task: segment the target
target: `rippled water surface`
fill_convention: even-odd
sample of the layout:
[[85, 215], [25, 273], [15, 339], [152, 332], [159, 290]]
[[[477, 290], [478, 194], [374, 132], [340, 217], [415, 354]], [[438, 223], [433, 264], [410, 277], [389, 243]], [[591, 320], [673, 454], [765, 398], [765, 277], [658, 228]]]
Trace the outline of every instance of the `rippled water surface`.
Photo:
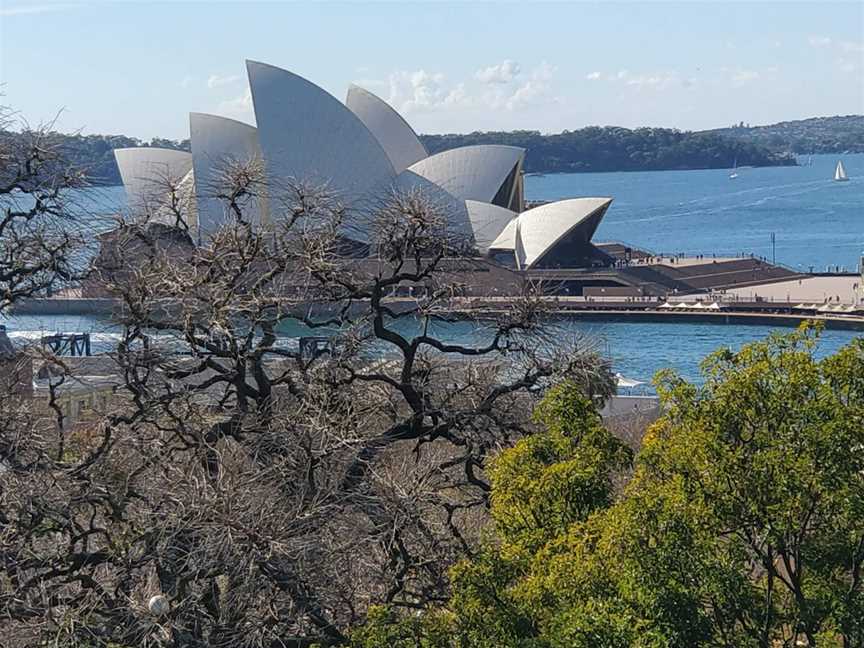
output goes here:
[[[771, 234], [775, 233], [777, 261], [804, 270], [824, 270], [828, 264], [854, 268], [864, 250], [864, 155], [820, 155], [812, 157], [812, 166], [788, 167], [750, 168], [738, 169], [738, 178], [730, 179], [728, 170], [572, 174], [529, 176], [526, 188], [527, 198], [547, 200], [580, 196], [612, 196], [614, 201], [595, 236], [595, 240], [619, 240], [657, 252], [681, 252], [691, 254], [724, 254], [753, 253], [771, 259]], [[832, 182], [834, 167], [842, 156], [850, 181], [843, 183]]]

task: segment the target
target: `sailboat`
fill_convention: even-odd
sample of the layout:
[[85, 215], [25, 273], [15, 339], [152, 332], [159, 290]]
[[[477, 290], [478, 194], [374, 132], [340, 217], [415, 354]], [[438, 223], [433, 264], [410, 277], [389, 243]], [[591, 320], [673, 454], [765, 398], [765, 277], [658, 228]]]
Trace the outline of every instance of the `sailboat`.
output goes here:
[[846, 173], [845, 168], [841, 160], [839, 160], [835, 169], [834, 181], [840, 182], [844, 181], [848, 181], [848, 177]]
[[737, 168], [737, 157], [736, 157], [733, 164], [733, 168], [732, 171], [729, 176], [730, 179], [734, 179], [738, 177]]

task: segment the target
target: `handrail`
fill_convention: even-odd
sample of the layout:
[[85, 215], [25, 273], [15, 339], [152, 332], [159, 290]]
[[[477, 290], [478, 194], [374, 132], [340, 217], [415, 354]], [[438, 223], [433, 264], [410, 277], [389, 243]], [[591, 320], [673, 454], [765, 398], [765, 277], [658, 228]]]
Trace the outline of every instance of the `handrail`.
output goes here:
[[595, 245], [612, 244], [619, 245], [646, 253], [653, 257], [660, 258], [692, 259], [700, 256], [707, 261], [718, 258], [733, 259], [758, 259], [770, 265], [780, 267], [800, 275], [809, 274], [781, 261], [770, 261], [766, 258], [752, 253], [747, 254], [742, 252], [730, 253], [723, 253], [713, 252], [710, 256], [705, 254], [661, 251], [659, 252], [643, 247], [638, 246], [619, 240], [597, 242]]

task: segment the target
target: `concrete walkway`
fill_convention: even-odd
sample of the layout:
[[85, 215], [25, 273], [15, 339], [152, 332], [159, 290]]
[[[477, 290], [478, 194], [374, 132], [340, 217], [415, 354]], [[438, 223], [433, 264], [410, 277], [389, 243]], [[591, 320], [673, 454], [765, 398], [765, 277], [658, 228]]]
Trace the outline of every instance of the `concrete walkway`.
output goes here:
[[794, 304], [803, 303], [815, 303], [822, 304], [829, 301], [836, 303], [839, 296], [839, 303], [848, 305], [859, 303], [856, 294], [862, 278], [856, 276], [818, 276], [774, 283], [726, 290], [724, 294], [737, 296], [741, 299], [755, 301], [757, 297], [767, 300], [789, 302]]

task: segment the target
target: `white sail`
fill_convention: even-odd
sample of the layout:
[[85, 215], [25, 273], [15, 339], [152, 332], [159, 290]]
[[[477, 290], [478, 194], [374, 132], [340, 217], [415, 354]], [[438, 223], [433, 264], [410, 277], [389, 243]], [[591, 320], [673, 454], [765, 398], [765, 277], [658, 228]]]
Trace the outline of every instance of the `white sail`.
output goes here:
[[835, 170], [834, 179], [836, 181], [844, 181], [848, 180], [848, 179], [842, 160], [838, 162]]

